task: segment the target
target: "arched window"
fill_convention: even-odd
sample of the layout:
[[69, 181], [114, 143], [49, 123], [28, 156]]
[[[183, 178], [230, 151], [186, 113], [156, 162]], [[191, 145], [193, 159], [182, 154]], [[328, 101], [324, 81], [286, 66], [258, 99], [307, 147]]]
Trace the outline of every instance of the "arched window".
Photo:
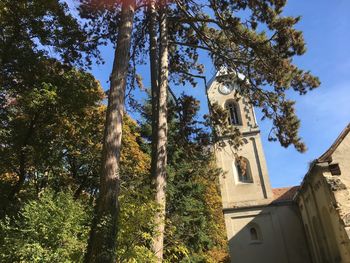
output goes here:
[[230, 125], [241, 125], [241, 123], [239, 113], [239, 108], [237, 103], [233, 101], [228, 101], [225, 106], [225, 107], [228, 112], [229, 118], [228, 120]]
[[255, 243], [261, 243], [263, 240], [261, 231], [258, 225], [259, 224], [253, 223], [249, 223], [249, 225], [247, 226], [250, 239], [250, 243], [254, 244]]
[[253, 181], [251, 170], [249, 162], [245, 157], [240, 156], [236, 158], [236, 164], [238, 175], [238, 180], [239, 182], [248, 183], [252, 183]]
[[250, 229], [250, 233], [251, 241], [257, 241], [258, 239], [258, 235], [257, 231], [255, 227], [251, 227]]

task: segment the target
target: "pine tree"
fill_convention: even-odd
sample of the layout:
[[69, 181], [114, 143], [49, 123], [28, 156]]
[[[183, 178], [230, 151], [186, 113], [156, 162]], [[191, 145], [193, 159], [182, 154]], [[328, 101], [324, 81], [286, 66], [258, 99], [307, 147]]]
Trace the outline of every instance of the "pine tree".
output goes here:
[[162, 262], [163, 258], [163, 246], [165, 222], [166, 192], [165, 194], [166, 182], [167, 152], [167, 112], [168, 66], [168, 53], [167, 10], [167, 2], [165, 1], [160, 3], [161, 5], [160, 15], [159, 64], [159, 74], [158, 72], [159, 79], [158, 84], [159, 86], [157, 102], [157, 107], [158, 111], [156, 116], [158, 117], [156, 122], [157, 126], [156, 150], [155, 155], [151, 157], [155, 159], [155, 173], [153, 176], [155, 180], [155, 188], [156, 202], [159, 206], [159, 212], [155, 215], [156, 233], [153, 243], [153, 251], [158, 258], [158, 262]]
[[[198, 120], [199, 102], [194, 97], [182, 95], [179, 98], [178, 104], [171, 107], [169, 119], [169, 172], [167, 198], [167, 214], [168, 224], [165, 239], [165, 243], [167, 248], [165, 257], [167, 261], [172, 262], [176, 257], [183, 262], [225, 262], [228, 260], [227, 249], [227, 243], [223, 218], [221, 210], [221, 199], [218, 184], [218, 180], [221, 170], [216, 168], [213, 153], [211, 148], [208, 144], [210, 135], [202, 122]], [[176, 253], [182, 245], [185, 249], [186, 253]]]
[[[172, 20], [178, 27], [186, 29], [190, 28], [193, 32], [194, 37], [185, 39], [174, 40], [174, 44], [186, 46], [189, 48], [203, 50], [208, 53], [217, 69], [224, 69], [227, 73], [218, 81], [231, 83], [235, 81], [239, 83], [238, 93], [249, 99], [254, 106], [261, 108], [264, 118], [272, 119], [273, 125], [269, 137], [272, 141], [278, 140], [283, 147], [294, 145], [297, 150], [301, 152], [305, 151], [305, 146], [298, 134], [300, 122], [295, 113], [294, 102], [288, 98], [285, 91], [292, 89], [302, 95], [319, 86], [319, 80], [308, 71], [300, 70], [293, 62], [293, 57], [304, 54], [306, 50], [302, 33], [294, 28], [301, 17], [283, 16], [282, 11], [287, 1], [273, 1], [267, 0], [261, 1], [239, 0], [230, 1], [226, 0], [190, 1], [174, 0], [179, 11]], [[214, 104], [211, 108], [215, 115]]]
[[111, 83], [108, 98], [108, 104], [106, 112], [106, 117], [100, 179], [99, 192], [96, 208], [95, 216], [88, 245], [88, 250], [85, 258], [85, 262], [115, 262], [116, 244], [118, 232], [119, 202], [118, 198], [120, 190], [120, 158], [122, 135], [122, 124], [124, 112], [124, 102], [126, 81], [130, 56], [130, 49], [134, 15], [135, 9], [135, 0], [129, 0], [122, 3], [118, 36], [116, 43], [115, 55], [111, 77]]
[[[129, 84], [133, 86], [133, 79], [137, 78], [136, 71], [137, 57], [140, 57], [140, 64], [146, 47], [150, 49], [151, 66], [154, 128], [153, 141], [152, 173], [163, 182], [156, 183], [156, 195], [160, 204], [160, 210], [164, 209], [165, 197], [166, 137], [166, 123], [163, 118], [166, 114], [166, 108], [161, 105], [166, 94], [164, 87], [171, 91], [167, 83], [184, 84], [189, 83], [196, 87], [196, 78], [204, 79], [203, 75], [204, 68], [198, 61], [200, 49], [208, 54], [218, 70], [224, 68], [227, 74], [218, 81], [229, 82], [237, 81], [240, 85], [238, 93], [248, 98], [253, 105], [261, 108], [265, 118], [272, 119], [273, 125], [269, 139], [278, 140], [284, 148], [293, 145], [300, 151], [305, 151], [305, 146], [298, 135], [299, 122], [294, 110], [294, 102], [287, 98], [286, 93], [287, 89], [293, 89], [303, 94], [319, 85], [319, 80], [310, 74], [296, 67], [292, 62], [293, 56], [302, 55], [305, 51], [305, 45], [301, 32], [294, 29], [294, 25], [298, 22], [300, 18], [288, 17], [283, 17], [282, 13], [285, 1], [257, 1], [244, 0], [222, 1], [210, 0], [203, 2], [176, 0], [165, 5], [162, 1], [148, 3], [144, 6], [142, 1], [137, 3], [138, 14], [135, 16], [139, 30], [135, 30], [132, 45], [131, 63], [133, 67]], [[93, 15], [86, 15], [93, 21], [88, 25], [94, 29], [96, 35], [107, 37], [114, 43], [115, 37], [119, 33], [115, 25], [119, 25], [117, 4], [92, 1], [88, 11]], [[161, 261], [163, 222], [161, 212], [156, 219], [159, 224], [158, 236], [154, 240], [160, 245], [154, 248]], [[211, 124], [222, 122], [226, 112], [216, 105], [211, 105], [212, 116], [217, 116], [219, 120], [210, 119]], [[159, 39], [157, 44], [154, 22], [156, 16], [154, 8], [158, 9], [158, 18], [161, 23], [158, 29]], [[151, 40], [148, 45], [146, 41], [144, 28], [148, 28]], [[145, 17], [141, 10], [146, 6], [149, 11]], [[168, 48], [168, 53], [165, 57], [164, 47]], [[169, 43], [165, 45], [165, 37], [169, 39]], [[164, 27], [164, 21], [168, 21], [168, 26]], [[157, 45], [160, 47], [156, 56]], [[164, 9], [167, 14], [164, 19]], [[168, 33], [164, 36], [165, 28]], [[158, 84], [154, 81], [158, 78]], [[159, 68], [157, 73], [155, 67]]]
[[[165, 222], [163, 262], [178, 262], [226, 262], [227, 256], [224, 223], [221, 210], [221, 202], [218, 184], [218, 177], [221, 171], [215, 167], [213, 155], [208, 144], [210, 135], [204, 123], [198, 120], [199, 101], [192, 97], [181, 95], [176, 102], [168, 102], [169, 111], [168, 116], [169, 129], [167, 150], [168, 155], [167, 181]], [[147, 103], [144, 108], [143, 116], [145, 120], [142, 125], [143, 134], [148, 142], [151, 137], [151, 104]]]

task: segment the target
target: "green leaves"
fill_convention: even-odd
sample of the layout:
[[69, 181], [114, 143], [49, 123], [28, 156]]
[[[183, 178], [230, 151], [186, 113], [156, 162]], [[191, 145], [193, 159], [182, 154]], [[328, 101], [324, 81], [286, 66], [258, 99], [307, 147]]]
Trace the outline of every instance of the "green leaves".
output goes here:
[[[173, 19], [176, 27], [190, 28], [196, 33], [190, 38], [186, 38], [186, 46], [192, 47], [195, 51], [201, 49], [207, 51], [218, 71], [224, 66], [228, 73], [226, 81], [231, 82], [238, 81], [240, 85], [239, 93], [247, 98], [255, 106], [261, 108], [264, 118], [271, 119], [273, 124], [269, 139], [278, 140], [284, 148], [293, 145], [299, 152], [305, 149], [298, 134], [299, 122], [294, 110], [294, 102], [288, 99], [286, 94], [287, 90], [292, 89], [302, 95], [319, 86], [320, 81], [308, 71], [300, 69], [293, 63], [293, 57], [304, 54], [306, 50], [304, 39], [301, 31], [294, 29], [301, 17], [284, 16], [282, 14], [286, 1], [261, 1], [239, 0], [230, 1], [214, 0], [205, 1], [208, 5], [203, 4], [203, 1], [187, 1], [176, 0], [178, 19]], [[288, 107], [288, 116], [282, 123], [281, 118], [285, 118]], [[242, 79], [237, 79], [237, 75], [241, 75]]]
[[[30, 68], [35, 67], [35, 59], [42, 56], [51, 57], [59, 57], [60, 60], [67, 64], [83, 66], [91, 63], [91, 55], [97, 55], [96, 45], [90, 40], [88, 35], [80, 26], [77, 20], [69, 12], [67, 4], [63, 2], [55, 0], [41, 1], [33, 1], [29, 0], [13, 1], [3, 0], [0, 15], [0, 28], [2, 28], [2, 32], [0, 40], [0, 49], [3, 67], [1, 72], [5, 72], [16, 69], [21, 70], [18, 64], [27, 64]], [[15, 56], [18, 60], [12, 60]]]
[[[70, 177], [78, 184], [91, 185], [96, 185], [99, 167], [98, 161], [101, 142], [104, 110], [100, 106], [104, 95], [100, 86], [90, 74], [62, 65], [56, 61], [44, 60], [40, 64], [46, 69], [41, 72], [37, 72], [36, 80], [29, 89], [10, 90], [5, 93], [6, 103], [4, 114], [0, 114], [1, 127], [0, 138], [3, 144], [0, 148], [0, 174], [8, 173], [14, 178], [19, 177], [18, 185], [6, 186], [7, 191], [2, 193], [4, 199], [12, 199], [24, 184], [35, 184], [38, 191], [50, 181], [59, 185]], [[2, 206], [6, 205], [7, 201], [3, 201]]]
[[48, 189], [43, 193], [39, 199], [33, 200], [25, 204], [18, 215], [15, 218], [3, 220], [0, 225], [1, 238], [0, 245], [0, 260], [3, 262], [81, 262], [85, 251], [89, 232], [89, 222], [91, 218], [91, 209], [81, 202], [74, 200], [72, 193], [69, 191], [56, 193]]
[[[215, 167], [213, 153], [208, 150], [207, 143], [203, 138], [208, 138], [209, 136], [206, 132], [205, 127], [197, 118], [199, 107], [198, 101], [193, 97], [182, 95], [177, 105], [173, 105], [170, 109], [168, 151], [167, 206], [166, 210], [168, 220], [166, 224], [165, 247], [165, 262], [221, 262], [227, 256], [226, 251], [226, 240], [223, 220], [221, 210], [221, 200], [218, 188], [218, 177], [221, 171]], [[221, 256], [213, 257], [211, 253], [215, 250], [221, 252]]]

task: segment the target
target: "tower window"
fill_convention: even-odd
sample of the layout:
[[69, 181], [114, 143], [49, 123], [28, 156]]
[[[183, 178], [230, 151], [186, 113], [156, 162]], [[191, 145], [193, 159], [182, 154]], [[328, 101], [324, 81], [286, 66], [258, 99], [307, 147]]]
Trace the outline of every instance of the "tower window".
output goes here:
[[253, 182], [250, 165], [248, 160], [245, 158], [241, 156], [240, 156], [236, 158], [236, 165], [238, 174], [238, 178], [239, 182], [247, 183], [251, 183]]
[[229, 116], [229, 118], [228, 120], [230, 125], [241, 125], [241, 123], [239, 117], [239, 111], [238, 104], [233, 101], [229, 101], [226, 105], [225, 107], [228, 112]]

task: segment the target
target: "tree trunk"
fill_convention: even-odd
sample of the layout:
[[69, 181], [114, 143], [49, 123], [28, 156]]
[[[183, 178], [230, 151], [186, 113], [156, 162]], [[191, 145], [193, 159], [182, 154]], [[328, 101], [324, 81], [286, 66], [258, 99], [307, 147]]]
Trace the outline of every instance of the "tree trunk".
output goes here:
[[26, 157], [25, 159], [26, 154], [24, 149], [26, 147], [23, 147], [23, 149], [20, 150], [19, 159], [19, 171], [17, 174], [19, 179], [13, 187], [8, 197], [8, 199], [9, 203], [13, 202], [16, 196], [20, 191], [25, 181], [26, 177]]
[[19, 193], [23, 186], [25, 182], [27, 175], [27, 163], [26, 165], [27, 160], [26, 159], [27, 153], [26, 149], [28, 145], [28, 143], [33, 133], [38, 116], [36, 113], [33, 118], [30, 122], [29, 127], [20, 150], [19, 151], [18, 157], [19, 165], [19, 170], [20, 171], [16, 172], [18, 176], [18, 180], [7, 195], [7, 200], [1, 204], [0, 205], [0, 219], [1, 219], [6, 215], [8, 211], [7, 211], [12, 202], [15, 200], [17, 194]]
[[158, 119], [158, 110], [157, 103], [159, 91], [158, 82], [158, 70], [159, 70], [158, 66], [157, 37], [157, 26], [156, 28], [157, 20], [157, 16], [155, 4], [155, 0], [150, 0], [148, 8], [149, 22], [150, 51], [150, 62], [151, 84], [151, 95], [152, 117], [152, 152], [151, 169], [151, 173], [154, 177], [156, 173], [157, 140], [158, 126], [157, 127]]
[[24, 149], [20, 149], [19, 159], [19, 171], [16, 173], [18, 177], [18, 180], [12, 188], [8, 194], [6, 199], [1, 203], [0, 204], [0, 219], [3, 219], [11, 208], [11, 204], [14, 203], [17, 194], [19, 193], [23, 186], [26, 178], [26, 167], [25, 153]]
[[124, 104], [125, 90], [130, 54], [131, 39], [135, 4], [135, 0], [125, 0], [122, 5], [121, 16], [112, 72], [106, 117], [101, 168], [99, 194], [96, 206], [95, 216], [90, 235], [85, 262], [90, 263], [94, 262], [115, 263], [115, 254], [117, 245], [116, 241], [118, 232], [118, 227], [119, 205], [118, 198], [120, 185], [119, 166], [121, 146], [122, 130], [122, 123], [124, 111]]
[[155, 216], [156, 234], [153, 240], [153, 250], [159, 262], [162, 262], [163, 256], [163, 244], [164, 238], [165, 218], [166, 196], [165, 190], [166, 186], [167, 145], [167, 99], [168, 77], [168, 47], [167, 24], [167, 16], [166, 9], [167, 7], [165, 1], [162, 5], [160, 20], [160, 44], [159, 53], [160, 57], [159, 68], [159, 80], [158, 113], [157, 146], [155, 186], [156, 190], [156, 202], [159, 206], [159, 209]]

